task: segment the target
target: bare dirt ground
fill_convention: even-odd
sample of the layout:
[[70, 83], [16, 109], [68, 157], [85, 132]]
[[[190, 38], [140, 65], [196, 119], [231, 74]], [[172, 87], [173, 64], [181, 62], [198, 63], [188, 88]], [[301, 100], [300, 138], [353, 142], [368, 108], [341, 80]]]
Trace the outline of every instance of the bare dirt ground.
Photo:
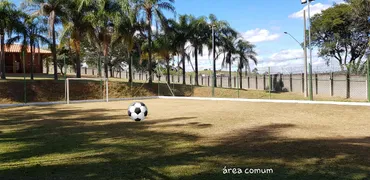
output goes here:
[[[128, 106], [132, 101], [27, 107], [0, 109], [0, 168], [0, 179], [7, 179], [12, 176], [24, 179], [31, 177], [41, 178], [45, 177], [76, 179], [90, 177], [94, 179], [140, 179], [144, 178], [153, 179], [229, 179], [233, 178], [284, 179], [370, 179], [370, 107], [353, 106], [239, 102], [217, 101], [177, 100], [151, 99], [153, 100], [140, 100], [148, 106], [149, 112], [148, 118], [141, 122], [134, 122], [126, 115]], [[274, 168], [274, 174], [223, 174], [223, 167], [260, 168]]]

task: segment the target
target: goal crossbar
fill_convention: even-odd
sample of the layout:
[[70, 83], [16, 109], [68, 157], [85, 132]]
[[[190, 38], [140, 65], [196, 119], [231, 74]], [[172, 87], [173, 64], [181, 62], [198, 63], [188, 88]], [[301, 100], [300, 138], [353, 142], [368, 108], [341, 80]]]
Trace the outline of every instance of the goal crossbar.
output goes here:
[[82, 80], [87, 81], [104, 81], [105, 83], [105, 87], [106, 91], [104, 97], [105, 95], [105, 101], [108, 102], [109, 100], [109, 95], [108, 97], [109, 89], [108, 82], [108, 78], [66, 78], [65, 83], [65, 92], [66, 100], [66, 104], [70, 104], [70, 100], [69, 91], [70, 90], [69, 85], [69, 81], [71, 80], [84, 81]]

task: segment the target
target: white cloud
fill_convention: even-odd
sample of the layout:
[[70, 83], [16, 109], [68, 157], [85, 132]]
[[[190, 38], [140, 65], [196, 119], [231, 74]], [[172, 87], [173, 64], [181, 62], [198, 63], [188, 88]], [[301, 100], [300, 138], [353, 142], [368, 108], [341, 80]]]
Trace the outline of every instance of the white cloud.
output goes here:
[[268, 41], [272, 41], [278, 39], [280, 36], [280, 34], [274, 33], [270, 33], [267, 29], [263, 29], [258, 28], [251, 30], [242, 33], [242, 35], [244, 39], [250, 41], [248, 42], [254, 43]]
[[[317, 3], [313, 5], [311, 5], [310, 10], [310, 16], [312, 16], [316, 14], [321, 13], [321, 11], [322, 11], [331, 7], [333, 5], [327, 4]], [[307, 12], [308, 6], [306, 5], [303, 9], [290, 15], [289, 14], [289, 18], [303, 18], [303, 11], [306, 10], [306, 15], [307, 17]]]

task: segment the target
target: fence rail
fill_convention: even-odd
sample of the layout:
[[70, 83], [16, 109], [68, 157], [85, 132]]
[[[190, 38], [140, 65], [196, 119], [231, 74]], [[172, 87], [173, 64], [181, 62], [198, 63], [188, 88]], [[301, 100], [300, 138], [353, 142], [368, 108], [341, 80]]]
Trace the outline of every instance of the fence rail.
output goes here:
[[[344, 98], [365, 100], [368, 99], [367, 78], [366, 76], [356, 75], [348, 75], [344, 73], [333, 73], [324, 72], [313, 74], [313, 96], [327, 96]], [[245, 76], [244, 72], [240, 85], [240, 80], [238, 76], [234, 75], [229, 79], [228, 74], [217, 75], [216, 87], [227, 88], [238, 88], [242, 85], [242, 89], [257, 90], [268, 90], [270, 82], [268, 82], [269, 78], [269, 74], [258, 74]], [[287, 92], [304, 93], [305, 89], [305, 81], [303, 73], [279, 73], [277, 74], [271, 74], [270, 77], [272, 86], [271, 90], [274, 91]], [[198, 77], [199, 86], [212, 87], [212, 75], [200, 74]], [[133, 72], [133, 81], [138, 82], [147, 81], [149, 77], [148, 73], [144, 72]], [[108, 72], [109, 77], [112, 73], [113, 77], [108, 78], [116, 78], [128, 80], [130, 74], [126, 71], [120, 71], [114, 70], [114, 73]], [[82, 75], [93, 76], [97, 77], [98, 70], [94, 68], [82, 68], [81, 71]], [[183, 79], [182, 75], [174, 74], [170, 74], [170, 83], [177, 84], [183, 84]], [[184, 84], [191, 85], [195, 85], [195, 76], [191, 74], [186, 76]], [[167, 81], [167, 76], [158, 76], [152, 73], [154, 82], [162, 82]], [[69, 68], [68, 73], [74, 73], [74, 70], [70, 69]], [[52, 74], [52, 69], [48, 71]]]

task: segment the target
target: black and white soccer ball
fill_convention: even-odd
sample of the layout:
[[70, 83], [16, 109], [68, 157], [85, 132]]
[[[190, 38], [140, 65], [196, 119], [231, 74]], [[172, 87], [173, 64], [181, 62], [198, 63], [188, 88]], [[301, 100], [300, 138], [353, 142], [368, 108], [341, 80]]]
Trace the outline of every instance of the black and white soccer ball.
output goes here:
[[141, 102], [133, 102], [128, 108], [128, 116], [133, 120], [137, 121], [141, 121], [145, 119], [145, 118], [148, 114], [148, 110], [145, 104]]

